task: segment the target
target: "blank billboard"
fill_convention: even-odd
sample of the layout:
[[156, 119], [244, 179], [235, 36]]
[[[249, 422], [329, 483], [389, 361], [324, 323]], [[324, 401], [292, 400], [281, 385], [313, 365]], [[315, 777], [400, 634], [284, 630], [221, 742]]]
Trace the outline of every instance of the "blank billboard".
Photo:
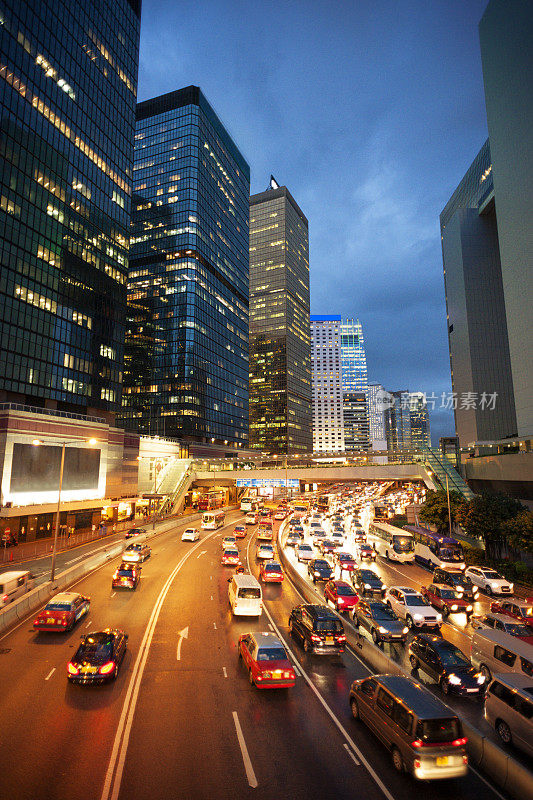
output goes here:
[[[14, 443], [10, 487], [10, 492], [19, 493], [57, 491], [59, 483], [61, 456], [61, 446], [40, 445], [36, 446], [28, 444]], [[72, 447], [66, 447], [62, 490], [97, 490], [99, 481], [100, 459], [100, 450]]]

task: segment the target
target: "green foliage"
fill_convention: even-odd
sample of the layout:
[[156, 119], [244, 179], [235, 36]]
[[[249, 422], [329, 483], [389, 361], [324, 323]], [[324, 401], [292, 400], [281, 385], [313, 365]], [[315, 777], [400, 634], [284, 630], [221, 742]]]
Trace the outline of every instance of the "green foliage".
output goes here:
[[527, 510], [523, 510], [514, 517], [506, 521], [502, 526], [504, 534], [507, 538], [509, 545], [515, 550], [529, 553], [533, 553], [533, 512]]
[[391, 519], [387, 520], [388, 523], [394, 526], [398, 527], [402, 527], [408, 523], [407, 517], [406, 515], [396, 514]]
[[[446, 492], [442, 490], [434, 492], [429, 492], [424, 503], [421, 508], [419, 514], [420, 519], [425, 523], [433, 525], [436, 527], [439, 533], [448, 533], [449, 529], [449, 522], [448, 505]], [[466, 502], [460, 493], [455, 491], [450, 491], [450, 507], [452, 520], [452, 524], [457, 521], [458, 512], [462, 509]]]
[[485, 492], [475, 496], [468, 502], [464, 504], [457, 514], [457, 520], [470, 536], [483, 538], [488, 558], [494, 559], [507, 554], [507, 532], [504, 524], [513, 519], [526, 508], [517, 500], [500, 493]]
[[461, 542], [464, 555], [464, 560], [467, 566], [478, 566], [486, 563], [486, 559], [485, 552], [481, 549], [473, 546], [466, 542]]

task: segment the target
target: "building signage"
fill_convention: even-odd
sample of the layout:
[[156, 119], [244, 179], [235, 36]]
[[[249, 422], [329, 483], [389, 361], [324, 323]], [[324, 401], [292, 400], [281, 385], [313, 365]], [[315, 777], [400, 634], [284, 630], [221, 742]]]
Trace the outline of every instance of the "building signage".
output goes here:
[[299, 489], [299, 479], [288, 479], [286, 482], [285, 479], [249, 479], [237, 479], [236, 484], [238, 488], [243, 487], [270, 488], [283, 487], [285, 486]]

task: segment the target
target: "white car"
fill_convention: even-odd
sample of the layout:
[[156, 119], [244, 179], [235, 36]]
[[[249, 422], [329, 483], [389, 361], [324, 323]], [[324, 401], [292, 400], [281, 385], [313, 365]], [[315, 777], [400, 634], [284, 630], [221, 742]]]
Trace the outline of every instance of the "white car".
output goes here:
[[222, 539], [222, 549], [235, 548], [237, 547], [236, 538], [235, 536], [227, 536]]
[[514, 585], [502, 576], [492, 568], [472, 566], [466, 569], [464, 575], [470, 578], [473, 584], [477, 585], [488, 594], [512, 595], [514, 590]]
[[199, 540], [200, 536], [199, 530], [195, 528], [187, 528], [183, 533], [181, 539], [183, 541], [189, 541], [193, 542]]
[[274, 560], [274, 551], [272, 546], [267, 544], [258, 544], [256, 551], [256, 559], [260, 560], [264, 559], [270, 561]]
[[314, 552], [312, 547], [308, 544], [300, 544], [296, 549], [297, 558], [299, 562], [309, 561], [314, 558]]
[[443, 618], [441, 614], [417, 591], [409, 587], [389, 587], [385, 594], [385, 602], [399, 617], [406, 620], [407, 625], [410, 629], [424, 627], [431, 627], [438, 630], [442, 624]]

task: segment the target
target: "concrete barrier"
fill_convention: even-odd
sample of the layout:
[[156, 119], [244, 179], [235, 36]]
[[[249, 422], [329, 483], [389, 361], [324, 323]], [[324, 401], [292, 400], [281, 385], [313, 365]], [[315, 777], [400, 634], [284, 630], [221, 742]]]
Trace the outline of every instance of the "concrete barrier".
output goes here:
[[[496, 784], [517, 800], [524, 800], [528, 797], [533, 797], [533, 773], [517, 761], [468, 722], [462, 719], [463, 729], [468, 738], [467, 750], [470, 761], [491, 777]], [[352, 624], [343, 619], [347, 641], [354, 651], [378, 674], [408, 675], [401, 665], [392, 660], [378, 647], [359, 635]], [[292, 582], [307, 602], [324, 604], [324, 600], [294, 568], [290, 561], [286, 556], [282, 544], [288, 524], [286, 520], [279, 528], [277, 541], [279, 558], [285, 571], [290, 574]]]

